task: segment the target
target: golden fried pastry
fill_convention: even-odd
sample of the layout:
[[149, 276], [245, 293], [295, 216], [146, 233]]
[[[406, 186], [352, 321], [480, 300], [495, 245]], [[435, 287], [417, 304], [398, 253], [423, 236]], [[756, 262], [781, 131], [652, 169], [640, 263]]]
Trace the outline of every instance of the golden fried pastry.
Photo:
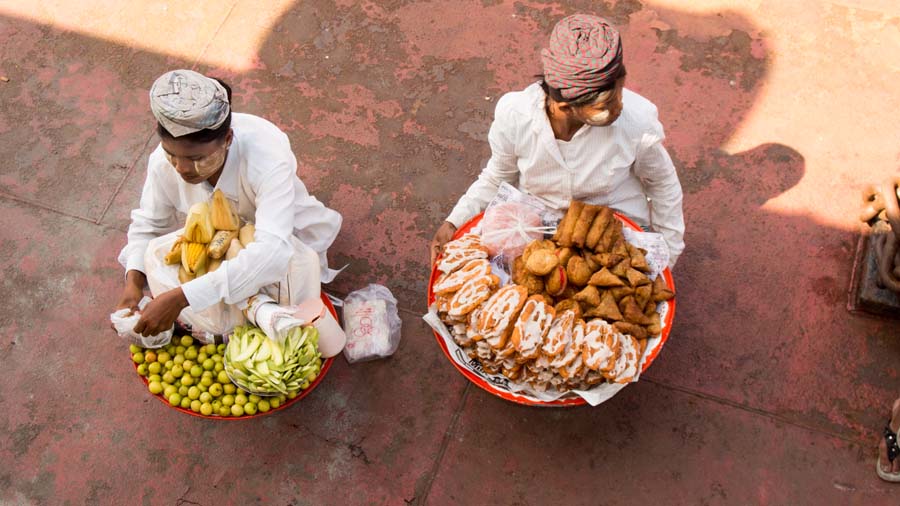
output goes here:
[[442, 295], [436, 295], [434, 303], [437, 311], [440, 313], [447, 313], [450, 308], [450, 301], [452, 297], [452, 294], [446, 294]]
[[566, 271], [568, 282], [576, 286], [585, 286], [591, 278], [592, 273], [584, 258], [579, 255], [574, 255], [569, 261], [566, 268]]
[[614, 218], [612, 210], [608, 207], [603, 206], [595, 218], [587, 234], [584, 244], [585, 249], [593, 250], [596, 246], [606, 229]]
[[621, 232], [613, 246], [611, 252], [622, 256], [627, 258], [629, 256], [624, 237]]
[[659, 274], [653, 283], [653, 288], [651, 297], [654, 302], [662, 302], [674, 298], [675, 294], [672, 290], [669, 289], [663, 278], [662, 274]]
[[517, 360], [522, 362], [535, 359], [539, 354], [547, 333], [552, 323], [555, 312], [552, 306], [546, 305], [540, 297], [529, 297], [521, 311], [517, 320], [514, 324], [510, 340], [518, 353]]
[[622, 223], [619, 219], [614, 219], [603, 233], [594, 249], [595, 252], [600, 253], [612, 251], [613, 246], [622, 235]]
[[620, 335], [607, 322], [598, 319], [586, 323], [585, 328], [582, 356], [585, 367], [595, 371], [605, 372], [611, 370], [615, 364], [620, 344]]
[[546, 250], [555, 251], [557, 247], [553, 241], [540, 239], [533, 241], [526, 245], [524, 250], [522, 254], [523, 260], [527, 262], [532, 253], [539, 250]]
[[581, 356], [584, 342], [584, 338], [585, 322], [581, 320], [575, 320], [572, 330], [572, 338], [567, 342], [565, 347], [562, 352], [558, 353], [551, 361], [551, 367], [559, 369], [564, 367], [573, 362], [576, 358]]
[[478, 306], [467, 315], [467, 325], [466, 334], [469, 339], [476, 343], [483, 340], [483, 336], [479, 333], [477, 323], [481, 313], [483, 306]]
[[527, 258], [523, 255], [526, 269], [531, 273], [538, 276], [543, 276], [549, 273], [560, 264], [554, 250], [548, 249], [540, 249], [532, 252]]
[[661, 334], [662, 326], [661, 317], [658, 312], [655, 312], [650, 316], [651, 322], [646, 328], [648, 336], [655, 336]]
[[592, 317], [601, 318], [606, 321], [610, 322], [624, 319], [612, 294], [607, 290], [601, 297], [600, 303], [595, 307], [588, 311], [583, 315], [586, 317]]
[[650, 318], [645, 315], [641, 307], [637, 303], [634, 297], [629, 295], [619, 301], [618, 306], [624, 317], [624, 320], [639, 325], [649, 325], [651, 322]]
[[573, 312], [575, 316], [575, 320], [578, 320], [582, 318], [582, 309], [579, 303], [570, 297], [569, 299], [562, 300], [555, 305], [554, 308], [557, 314], [561, 314], [567, 311]]
[[513, 283], [526, 287], [529, 295], [540, 293], [545, 290], [544, 282], [542, 278], [531, 273], [525, 268], [525, 264], [522, 256], [518, 256], [513, 262], [512, 275], [512, 279]]
[[651, 283], [650, 279], [643, 273], [631, 267], [629, 267], [626, 272], [625, 276], [629, 283], [633, 287], [637, 287], [643, 285], [650, 285]]
[[648, 301], [651, 301], [652, 286], [648, 284], [635, 287], [634, 296], [636, 301], [639, 307], [646, 308]]
[[570, 206], [565, 216], [561, 222], [558, 231], [559, 236], [554, 236], [555, 240], [560, 246], [569, 247], [573, 246], [573, 236], [578, 220], [585, 205], [583, 202], [572, 200]]
[[626, 296], [633, 295], [635, 291], [634, 287], [624, 286], [610, 288], [609, 291], [617, 302]]
[[575, 251], [571, 248], [565, 247], [561, 247], [554, 250], [559, 260], [559, 266], [566, 267], [569, 260], [573, 255]]
[[[577, 219], [572, 209], [572, 205], [570, 205], [563, 217], [557, 225], [557, 229], [551, 239], [558, 244], [560, 239], [563, 234], [564, 229], [568, 228], [570, 220], [574, 222], [574, 218]], [[574, 223], [572, 225], [574, 228]]]
[[547, 359], [546, 367], [550, 367], [550, 360], [555, 358], [564, 351], [567, 345], [572, 339], [573, 330], [577, 319], [575, 311], [567, 310], [562, 312], [558, 312], [549, 329], [542, 348], [542, 358]]
[[594, 253], [591, 257], [596, 263], [603, 267], [612, 268], [625, 258], [620, 255], [618, 255], [608, 252], [604, 253]]
[[499, 289], [485, 302], [480, 316], [477, 323], [477, 330], [494, 350], [502, 349], [506, 344], [511, 330], [512, 324], [516, 319], [527, 297], [527, 289], [519, 285], [511, 284]]
[[605, 375], [607, 379], [616, 383], [626, 383], [634, 381], [639, 372], [640, 352], [641, 348], [639, 344], [632, 336], [626, 335], [620, 335], [620, 345], [614, 365]]
[[609, 288], [620, 287], [625, 286], [625, 283], [608, 269], [604, 267], [599, 271], [595, 273], [589, 278], [588, 283], [591, 285]]
[[582, 208], [572, 235], [572, 242], [575, 246], [584, 247], [585, 241], [589, 230], [597, 214], [601, 211], [601, 207], [589, 204], [585, 204]]
[[641, 326], [630, 322], [620, 321], [612, 324], [613, 328], [618, 332], [629, 335], [637, 339], [645, 339], [648, 337], [647, 330]]
[[625, 278], [630, 267], [630, 258], [625, 258], [617, 264], [612, 268], [610, 270], [613, 274], [621, 278]]
[[455, 293], [450, 301], [450, 308], [448, 314], [452, 317], [460, 317], [465, 316], [490, 297], [499, 282], [498, 276], [488, 275], [474, 278], [469, 281], [464, 285]]
[[567, 289], [568, 283], [568, 278], [565, 270], [562, 266], [559, 266], [543, 278], [543, 283], [548, 293], [555, 297], [559, 296]]
[[476, 259], [470, 261], [457, 270], [448, 274], [441, 276], [435, 283], [432, 291], [436, 294], [442, 294], [455, 292], [459, 290], [465, 283], [474, 278], [490, 274], [491, 272], [490, 262], [485, 259]]
[[594, 285], [589, 285], [573, 296], [573, 299], [583, 304], [582, 307], [594, 307], [599, 305], [601, 301], [601, 297], [598, 289]]
[[555, 305], [553, 297], [548, 293], [546, 292], [542, 292], [542, 293], [534, 295], [536, 297], [540, 297], [542, 301], [546, 304], [551, 307]]
[[640, 271], [646, 273], [650, 272], [650, 268], [645, 256], [645, 251], [628, 243], [626, 244], [631, 260], [631, 266]]
[[495, 355], [498, 360], [510, 360], [512, 364], [514, 361], [513, 357], [516, 355], [517, 351], [511, 340], [507, 340], [506, 345], [501, 349], [496, 351]]
[[594, 260], [592, 255], [586, 253], [583, 257], [590, 270], [592, 274], [600, 270], [603, 266]]

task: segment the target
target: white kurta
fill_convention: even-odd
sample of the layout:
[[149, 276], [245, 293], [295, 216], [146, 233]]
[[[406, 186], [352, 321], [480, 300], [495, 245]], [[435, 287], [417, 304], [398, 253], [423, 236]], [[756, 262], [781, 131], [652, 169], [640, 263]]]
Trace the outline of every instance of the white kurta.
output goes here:
[[186, 183], [167, 160], [161, 145], [149, 156], [147, 177], [143, 189], [139, 208], [132, 210], [127, 244], [119, 254], [119, 262], [128, 270], [144, 271], [144, 254], [151, 239], [173, 231], [183, 225], [178, 220], [193, 204], [209, 200], [214, 190], [219, 188], [236, 206], [244, 219], [255, 223], [255, 240], [235, 258], [222, 264], [219, 269], [182, 285], [187, 300], [194, 310], [202, 310], [222, 300], [229, 304], [237, 303], [258, 292], [261, 287], [280, 281], [285, 274], [294, 249], [289, 239], [292, 234], [319, 255], [322, 279], [329, 282], [333, 276], [327, 267], [326, 252], [340, 229], [342, 218], [339, 213], [326, 207], [310, 194], [296, 174], [297, 163], [287, 136], [274, 124], [253, 115], [234, 113], [232, 119], [234, 138], [229, 150], [223, 171], [215, 187], [206, 182], [194, 185]]
[[479, 177], [461, 198], [446, 220], [458, 227], [485, 209], [503, 181], [545, 201], [549, 206], [558, 209], [566, 208], [573, 199], [611, 207], [630, 217], [640, 224], [662, 234], [670, 250], [670, 266], [674, 264], [684, 248], [684, 222], [682, 208], [682, 189], [672, 161], [662, 144], [664, 136], [655, 105], [627, 88], [623, 94], [623, 113], [612, 125], [601, 127], [582, 126], [569, 141], [560, 145], [555, 138], [545, 108], [545, 93], [536, 82], [524, 90], [506, 94], [498, 102], [488, 137], [492, 155]]

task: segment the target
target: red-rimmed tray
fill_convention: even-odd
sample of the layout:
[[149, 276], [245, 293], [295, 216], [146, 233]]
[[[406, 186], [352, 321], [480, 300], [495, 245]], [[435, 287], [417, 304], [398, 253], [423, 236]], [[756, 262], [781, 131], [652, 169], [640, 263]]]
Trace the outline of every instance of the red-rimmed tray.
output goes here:
[[[551, 401], [542, 401], [498, 388], [490, 382], [490, 379], [479, 375], [474, 372], [459, 365], [453, 358], [444, 340], [437, 331], [432, 331], [443, 352], [452, 365], [464, 376], [477, 386], [496, 396], [515, 403], [532, 406], [551, 407], [571, 407], [585, 405], [586, 401], [582, 398], [577, 396], [565, 397]], [[654, 347], [646, 352], [644, 364], [642, 368], [642, 372], [646, 371], [658, 355], [669, 336], [675, 312], [675, 298], [666, 302], [668, 308], [665, 318], [660, 340]], [[467, 233], [480, 222], [483, 217], [483, 213], [474, 217], [458, 229], [452, 239], [456, 239]], [[435, 298], [432, 288], [439, 274], [433, 265], [427, 293], [429, 308], [433, 303]], [[615, 216], [627, 226], [634, 230], [643, 231], [634, 221], [616, 211]], [[661, 274], [669, 288], [674, 292], [675, 287], [670, 268], [666, 268]]]
[[[219, 420], [239, 420], [262, 417], [286, 409], [302, 399], [314, 390], [323, 379], [333, 363], [334, 359], [333, 357], [324, 360], [319, 374], [306, 390], [302, 390], [294, 399], [288, 399], [282, 404], [278, 408], [274, 408], [264, 413], [258, 412], [254, 415], [230, 416], [220, 416], [204, 415], [179, 406], [173, 406], [160, 394], [149, 394], [163, 402], [166, 406], [184, 413], [201, 418]], [[337, 312], [325, 293], [323, 291], [321, 298], [325, 305], [334, 317], [337, 319]], [[146, 387], [149, 383], [148, 377], [137, 375], [142, 381]], [[138, 365], [132, 361], [136, 371]], [[149, 392], [145, 387], [145, 392]]]

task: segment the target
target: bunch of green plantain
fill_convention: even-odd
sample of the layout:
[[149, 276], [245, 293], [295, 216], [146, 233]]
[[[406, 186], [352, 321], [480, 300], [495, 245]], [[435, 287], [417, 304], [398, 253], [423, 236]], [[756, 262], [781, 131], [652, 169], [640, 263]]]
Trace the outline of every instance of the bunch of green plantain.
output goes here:
[[320, 373], [322, 362], [321, 355], [318, 350], [318, 330], [314, 327], [296, 327], [290, 330], [283, 342], [269, 339], [261, 329], [253, 326], [237, 326], [226, 347], [225, 370], [234, 383], [248, 392], [267, 395], [272, 394], [288, 395], [308, 388]]

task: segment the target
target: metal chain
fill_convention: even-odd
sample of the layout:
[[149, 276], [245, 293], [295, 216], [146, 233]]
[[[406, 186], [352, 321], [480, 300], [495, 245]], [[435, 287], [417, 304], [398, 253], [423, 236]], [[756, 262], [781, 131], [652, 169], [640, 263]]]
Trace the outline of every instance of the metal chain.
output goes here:
[[875, 252], [878, 266], [878, 285], [900, 294], [900, 246], [900, 178], [893, 178], [884, 182], [880, 187], [868, 186], [863, 190], [863, 208], [859, 218], [872, 227]]

